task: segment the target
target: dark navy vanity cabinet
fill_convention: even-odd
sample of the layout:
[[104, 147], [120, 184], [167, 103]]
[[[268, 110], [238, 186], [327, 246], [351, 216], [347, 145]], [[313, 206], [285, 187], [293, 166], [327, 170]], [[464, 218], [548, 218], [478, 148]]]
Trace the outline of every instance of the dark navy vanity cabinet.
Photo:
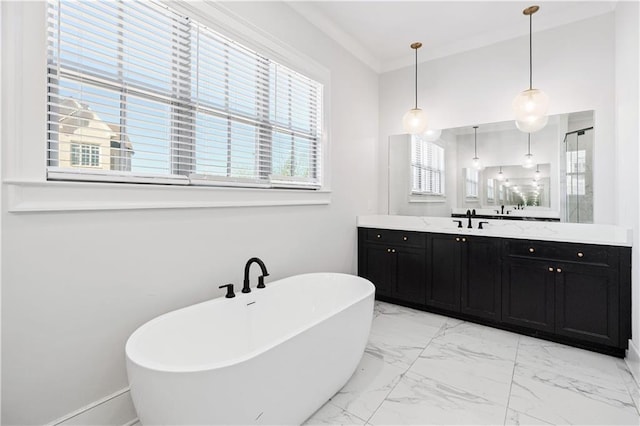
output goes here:
[[358, 273], [376, 284], [376, 299], [459, 318], [617, 356], [623, 356], [631, 333], [631, 247], [500, 238], [463, 234], [416, 232], [367, 228], [358, 228]]

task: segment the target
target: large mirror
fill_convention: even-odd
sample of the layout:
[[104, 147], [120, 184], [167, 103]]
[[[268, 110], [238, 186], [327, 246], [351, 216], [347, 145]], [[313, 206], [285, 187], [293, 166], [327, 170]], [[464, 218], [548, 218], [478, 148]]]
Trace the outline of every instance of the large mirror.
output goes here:
[[530, 136], [517, 130], [513, 121], [474, 125], [443, 130], [439, 136], [420, 136], [400, 135], [389, 137], [389, 188], [388, 201], [389, 214], [428, 216], [455, 216], [474, 209], [477, 215], [536, 220], [546, 220], [589, 223], [593, 222], [593, 178], [592, 174], [594, 134], [594, 111], [586, 111], [551, 116], [546, 127]]

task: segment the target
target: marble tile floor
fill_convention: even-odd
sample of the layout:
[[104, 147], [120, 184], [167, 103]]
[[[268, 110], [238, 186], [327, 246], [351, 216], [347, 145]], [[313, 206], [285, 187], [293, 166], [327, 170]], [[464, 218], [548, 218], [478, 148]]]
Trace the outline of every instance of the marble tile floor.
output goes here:
[[595, 425], [640, 425], [640, 390], [623, 360], [555, 343], [381, 302], [376, 302], [370, 338], [363, 358], [352, 378], [336, 395], [307, 420], [306, 425], [416, 425], [439, 424], [544, 425], [548, 424]]

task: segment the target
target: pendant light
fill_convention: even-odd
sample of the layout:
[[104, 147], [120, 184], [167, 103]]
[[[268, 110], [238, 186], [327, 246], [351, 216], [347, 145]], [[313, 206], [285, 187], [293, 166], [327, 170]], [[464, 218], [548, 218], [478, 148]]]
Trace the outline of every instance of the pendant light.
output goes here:
[[530, 23], [529, 40], [529, 57], [530, 61], [529, 72], [529, 89], [522, 92], [514, 98], [512, 105], [515, 113], [516, 125], [519, 130], [529, 133], [535, 132], [541, 129], [547, 124], [548, 120], [547, 114], [549, 103], [549, 98], [544, 92], [538, 89], [534, 89], [532, 85], [532, 15], [539, 10], [539, 6], [534, 5], [524, 9], [523, 14], [529, 16]]
[[479, 126], [473, 126], [474, 130], [474, 156], [472, 160], [472, 164], [475, 169], [479, 170], [481, 169], [481, 165], [480, 160], [477, 155], [477, 130]]
[[536, 182], [540, 180], [541, 176], [541, 174], [539, 170], [539, 164], [536, 164], [536, 172], [534, 174], [534, 181]]
[[406, 132], [412, 134], [421, 134], [427, 129], [427, 123], [426, 114], [417, 105], [417, 82], [418, 78], [417, 69], [417, 50], [422, 46], [422, 42], [416, 42], [411, 44], [411, 48], [415, 50], [415, 103], [414, 108], [409, 110], [403, 117], [403, 127]]
[[531, 168], [535, 165], [533, 160], [533, 156], [531, 153], [530, 147], [531, 141], [531, 134], [528, 134], [528, 151], [526, 155], [525, 154], [525, 159], [523, 165], [524, 168]]
[[505, 178], [504, 174], [502, 170], [502, 166], [500, 166], [499, 169], [499, 171], [497, 175], [497, 179], [502, 182]]

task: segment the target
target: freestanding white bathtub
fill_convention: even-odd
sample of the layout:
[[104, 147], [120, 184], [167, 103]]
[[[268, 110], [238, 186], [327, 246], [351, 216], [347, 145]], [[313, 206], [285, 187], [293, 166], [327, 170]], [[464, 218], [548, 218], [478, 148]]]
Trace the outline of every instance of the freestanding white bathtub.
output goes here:
[[284, 424], [300, 424], [318, 409], [345, 384], [355, 370], [363, 354], [369, 333], [373, 314], [374, 286], [369, 281], [356, 276], [333, 273], [314, 273], [295, 276], [269, 283], [265, 289], [252, 289], [252, 293], [242, 294], [237, 287], [235, 299], [219, 298], [165, 314], [144, 324], [131, 335], [126, 344], [127, 368], [132, 398], [142, 425]]

